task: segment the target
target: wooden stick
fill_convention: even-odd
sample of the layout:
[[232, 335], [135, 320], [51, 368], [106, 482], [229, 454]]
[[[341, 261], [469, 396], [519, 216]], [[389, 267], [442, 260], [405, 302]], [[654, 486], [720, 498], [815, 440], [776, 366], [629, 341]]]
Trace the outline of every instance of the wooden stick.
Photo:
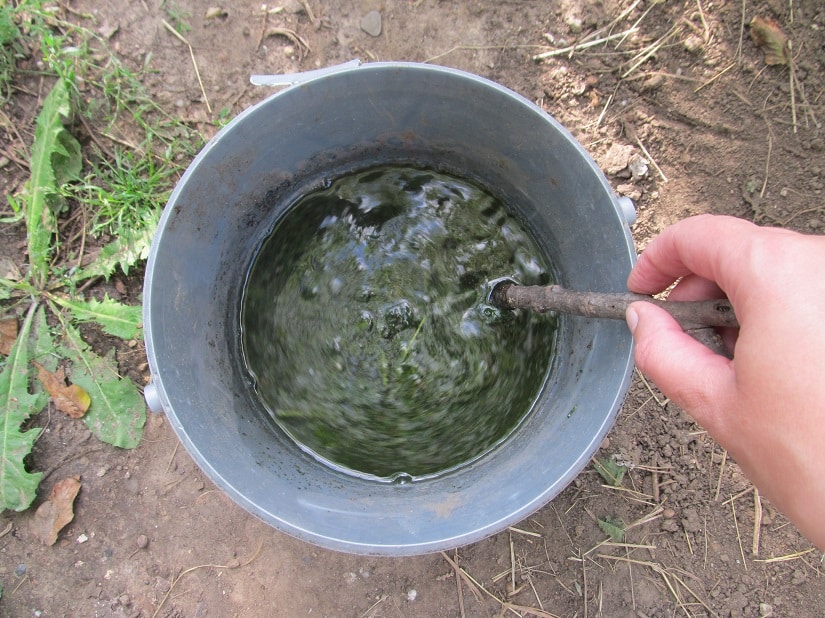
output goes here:
[[722, 299], [703, 301], [662, 301], [649, 296], [632, 293], [613, 293], [573, 291], [557, 286], [522, 286], [506, 280], [494, 286], [489, 298], [495, 306], [510, 309], [527, 309], [539, 312], [553, 311], [589, 317], [624, 320], [627, 307], [633, 302], [644, 301], [657, 305], [670, 313], [685, 330], [709, 326], [716, 327], [739, 327], [733, 308], [728, 300]]
[[520, 286], [507, 279], [495, 285], [489, 295], [489, 303], [505, 309], [527, 309], [539, 312], [553, 311], [588, 317], [624, 320], [626, 310], [631, 303], [641, 301], [652, 303], [666, 310], [680, 325], [685, 332], [717, 354], [733, 358], [714, 327], [739, 327], [732, 305], [725, 299], [702, 301], [662, 301], [649, 296], [631, 293], [609, 293], [573, 291], [557, 286]]

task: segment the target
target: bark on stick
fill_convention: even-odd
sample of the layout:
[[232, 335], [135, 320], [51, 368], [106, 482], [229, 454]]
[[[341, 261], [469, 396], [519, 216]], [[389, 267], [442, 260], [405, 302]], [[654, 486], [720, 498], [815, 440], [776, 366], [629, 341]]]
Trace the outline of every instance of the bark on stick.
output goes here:
[[679, 323], [686, 332], [705, 327], [738, 327], [738, 322], [730, 302], [725, 299], [702, 301], [662, 301], [649, 296], [632, 293], [611, 293], [575, 291], [556, 286], [522, 286], [506, 281], [496, 285], [490, 295], [490, 300], [497, 306], [508, 309], [526, 309], [539, 312], [553, 311], [570, 314], [591, 317], [624, 320], [627, 307], [633, 302], [643, 301], [655, 304], [669, 312]]

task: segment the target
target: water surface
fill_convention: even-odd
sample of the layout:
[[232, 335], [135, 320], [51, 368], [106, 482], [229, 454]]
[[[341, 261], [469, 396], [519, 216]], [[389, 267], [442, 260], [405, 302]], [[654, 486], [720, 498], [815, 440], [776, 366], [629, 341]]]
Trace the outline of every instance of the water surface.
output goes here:
[[549, 284], [549, 268], [531, 237], [499, 200], [469, 182], [439, 173], [409, 168], [387, 167], [345, 176], [302, 198], [280, 221], [257, 255], [245, 286], [242, 325], [244, 356], [258, 395], [277, 423], [301, 446], [332, 465], [358, 474], [393, 480], [431, 476], [475, 459], [506, 437], [530, 409], [547, 375], [556, 325], [552, 315], [501, 311], [485, 303], [488, 280], [508, 275], [525, 284]]

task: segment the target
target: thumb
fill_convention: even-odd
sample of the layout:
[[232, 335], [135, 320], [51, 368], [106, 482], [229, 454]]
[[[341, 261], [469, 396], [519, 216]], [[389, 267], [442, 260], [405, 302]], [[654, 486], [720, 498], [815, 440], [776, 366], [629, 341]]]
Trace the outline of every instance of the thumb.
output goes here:
[[677, 322], [664, 310], [650, 303], [637, 302], [630, 305], [626, 314], [627, 321], [634, 338], [636, 364], [641, 371], [654, 381], [664, 394], [695, 418], [699, 424], [712, 431], [719, 421], [719, 415], [735, 397], [735, 375], [732, 361], [713, 352], [683, 331]]

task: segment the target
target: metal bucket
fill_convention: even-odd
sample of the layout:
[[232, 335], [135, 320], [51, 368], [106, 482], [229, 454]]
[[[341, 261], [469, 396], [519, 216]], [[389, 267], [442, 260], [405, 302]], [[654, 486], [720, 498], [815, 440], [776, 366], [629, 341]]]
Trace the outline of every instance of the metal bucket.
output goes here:
[[616, 198], [596, 164], [566, 130], [532, 103], [501, 86], [477, 76], [437, 66], [401, 63], [374, 63], [311, 75], [240, 114], [203, 149], [178, 184], [163, 214], [147, 266], [144, 293], [145, 341], [153, 380], [145, 391], [150, 408], [164, 410], [180, 440], [207, 475], [241, 506], [278, 529], [321, 546], [354, 553], [393, 555], [418, 554], [470, 544], [520, 521], [552, 499], [583, 469], [611, 426], [628, 387], [632, 370], [632, 339], [624, 323], [562, 316], [548, 379], [530, 414], [506, 441], [478, 460], [441, 477], [404, 484], [387, 484], [347, 475], [316, 461], [276, 427], [253, 392], [241, 356], [239, 331], [242, 288], [253, 257], [278, 220], [298, 197], [341, 174], [381, 164], [411, 164], [448, 172], [475, 182], [503, 200], [534, 236], [564, 286], [580, 290], [623, 291], [635, 254], [628, 226], [633, 206]]

